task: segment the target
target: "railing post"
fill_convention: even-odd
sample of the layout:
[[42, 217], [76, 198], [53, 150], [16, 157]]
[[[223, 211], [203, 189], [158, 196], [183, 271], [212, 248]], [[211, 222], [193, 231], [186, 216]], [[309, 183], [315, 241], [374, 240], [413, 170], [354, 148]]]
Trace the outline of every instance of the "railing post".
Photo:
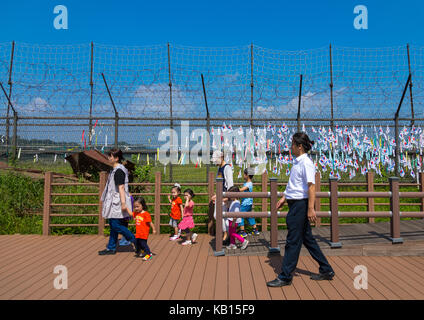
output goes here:
[[[374, 173], [370, 171], [367, 174], [366, 178], [367, 180], [367, 191], [369, 192], [373, 192], [374, 190]], [[375, 211], [374, 204], [374, 198], [368, 198], [367, 203], [368, 201], [368, 211], [373, 212]], [[368, 218], [368, 222], [370, 223], [374, 223], [375, 222], [375, 218], [371, 217], [372, 218]]]
[[216, 200], [215, 204], [216, 210], [216, 226], [215, 245], [215, 249], [214, 256], [221, 256], [225, 255], [223, 248], [223, 213], [222, 215], [223, 207], [223, 178], [217, 176], [216, 181]]
[[51, 190], [52, 176], [52, 172], [46, 172], [45, 174], [44, 189], [44, 198], [43, 219], [43, 236], [51, 235], [50, 234], [50, 224], [51, 202]]
[[99, 207], [98, 226], [98, 235], [104, 236], [105, 219], [104, 219], [102, 215], [103, 205], [101, 198], [101, 197], [106, 186], [107, 179], [108, 173], [104, 171], [101, 171], [99, 177]]
[[[424, 172], [420, 172], [417, 174], [419, 174], [420, 190], [420, 192], [424, 192], [424, 180], [423, 182], [424, 176]], [[424, 198], [419, 199], [421, 200], [421, 212], [424, 212]]]
[[[267, 192], [267, 174], [268, 173], [264, 172], [261, 177], [262, 178], [261, 182], [262, 186], [262, 192]], [[262, 228], [262, 232], [264, 232], [268, 230], [268, 218], [262, 218], [262, 224], [261, 222]], [[262, 207], [261, 211], [263, 212], [267, 212], [268, 210], [268, 203], [267, 199], [264, 198], [260, 201], [262, 201]]]
[[208, 200], [210, 200], [207, 202], [210, 202], [212, 197], [214, 194], [214, 172], [209, 172], [208, 175], [208, 196], [209, 196]]
[[338, 185], [337, 178], [330, 178], [330, 199], [331, 221], [330, 225], [331, 235], [331, 240], [330, 244], [331, 248], [341, 248], [342, 246], [341, 242], [339, 240], [339, 227], [338, 214], [339, 216], [338, 209]]
[[391, 234], [391, 240], [393, 244], [399, 243], [403, 243], [403, 239], [400, 236], [400, 208], [399, 185], [399, 177], [390, 177], [389, 180], [390, 184], [391, 198], [390, 206], [391, 210], [391, 218], [390, 222]]
[[161, 195], [160, 197], [161, 189], [161, 173], [162, 172], [158, 171], [155, 174], [155, 195], [154, 216], [154, 220], [155, 228], [157, 232], [157, 234], [160, 234], [160, 221], [161, 219], [160, 212]]
[[270, 180], [270, 198], [271, 216], [270, 223], [271, 227], [270, 236], [270, 244], [269, 253], [280, 253], [280, 249], [278, 245], [278, 221], [277, 210], [276, 205], [278, 200], [277, 197], [277, 178], [272, 178], [268, 179]]
[[214, 192], [214, 173], [210, 171], [209, 170], [208, 177], [208, 196], [209, 194], [208, 202], [208, 215], [207, 228], [207, 232], [209, 235], [213, 235], [215, 231], [213, 229], [214, 223], [214, 219], [213, 214], [215, 209], [215, 205], [212, 201], [212, 197], [215, 193]]
[[[316, 172], [315, 180], [315, 184], [316, 192], [320, 192], [321, 190], [321, 177], [319, 172]], [[321, 199], [316, 197], [315, 202], [315, 210], [317, 211], [321, 211]], [[316, 224], [315, 222], [315, 227], [319, 227], [321, 224], [321, 217], [317, 217]]]

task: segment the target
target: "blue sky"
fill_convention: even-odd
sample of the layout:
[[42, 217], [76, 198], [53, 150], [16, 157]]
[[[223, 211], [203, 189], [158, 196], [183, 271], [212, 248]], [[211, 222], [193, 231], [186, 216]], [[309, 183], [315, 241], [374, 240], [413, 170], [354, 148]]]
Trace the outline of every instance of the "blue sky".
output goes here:
[[[2, 9], [0, 13], [0, 42], [13, 40], [34, 43], [82, 43], [92, 41], [108, 44], [125, 45], [144, 45], [170, 42], [178, 44], [198, 46], [227, 46], [242, 45], [251, 43], [268, 48], [294, 50], [320, 47], [330, 44], [363, 47], [376, 47], [409, 43], [423, 46], [424, 1], [415, 0], [391, 1], [348, 0], [315, 1], [227, 0], [201, 1], [197, 0], [161, 1], [110, 1], [42, 0], [34, 1], [8, 0], [2, 2]], [[69, 30], [57, 30], [53, 28], [53, 7], [60, 4], [64, 5], [68, 8], [69, 20]], [[369, 17], [368, 30], [356, 30], [353, 26], [354, 13], [353, 8], [360, 4], [367, 6]]]

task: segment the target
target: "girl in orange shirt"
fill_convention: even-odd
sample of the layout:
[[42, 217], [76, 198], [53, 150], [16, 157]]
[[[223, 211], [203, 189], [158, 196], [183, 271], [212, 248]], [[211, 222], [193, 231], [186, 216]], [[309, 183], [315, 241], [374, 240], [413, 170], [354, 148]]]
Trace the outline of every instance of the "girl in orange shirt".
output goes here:
[[[174, 228], [174, 230], [175, 234], [169, 238], [172, 242], [180, 238], [180, 233], [178, 227], [179, 220], [181, 220], [181, 216], [183, 211], [183, 203], [179, 195], [181, 193], [181, 189], [180, 185], [176, 183], [171, 190], [171, 196], [168, 195], [168, 199], [171, 205], [171, 211], [169, 225]], [[172, 200], [171, 198], [172, 195]]]
[[154, 225], [150, 222], [152, 222], [150, 214], [147, 211], [147, 206], [144, 198], [141, 197], [134, 200], [134, 210], [133, 215], [136, 225], [136, 236], [135, 234], [136, 242], [135, 241], [136, 249], [135, 257], [141, 257], [140, 254], [143, 250], [144, 254], [145, 255], [141, 258], [146, 261], [152, 259], [152, 255], [149, 247], [147, 244], [147, 240], [149, 235], [150, 227], [152, 228], [152, 231], [155, 235], [156, 231]]

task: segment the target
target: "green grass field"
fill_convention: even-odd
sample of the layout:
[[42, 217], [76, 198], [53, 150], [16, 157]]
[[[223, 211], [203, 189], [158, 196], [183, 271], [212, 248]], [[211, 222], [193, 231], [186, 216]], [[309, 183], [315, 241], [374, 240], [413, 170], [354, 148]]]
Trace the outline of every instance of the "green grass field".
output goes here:
[[[12, 234], [16, 233], [27, 234], [42, 234], [42, 220], [43, 200], [43, 193], [44, 183], [43, 179], [34, 179], [19, 173], [0, 171], [0, 193], [3, 199], [0, 203], [0, 234]], [[205, 182], [207, 174], [206, 166], [196, 167], [192, 164], [183, 166], [174, 166], [172, 171], [173, 177], [172, 182], [179, 182], [182, 186], [182, 190], [190, 187], [196, 193], [208, 193], [207, 186], [190, 186], [190, 182]], [[171, 182], [169, 174], [169, 166], [164, 170], [163, 166], [148, 166], [144, 163], [138, 163], [136, 169], [134, 182], [154, 182], [154, 172], [161, 171], [163, 182]], [[68, 174], [73, 174], [70, 165], [62, 162], [55, 163], [46, 161], [30, 162], [16, 162], [15, 167], [25, 169], [33, 169]], [[99, 196], [54, 196], [52, 199], [53, 203], [97, 203]], [[51, 234], [97, 234], [97, 227], [54, 227]], [[97, 223], [97, 217], [51, 217], [51, 223], [55, 224], [78, 223]], [[98, 207], [60, 207], [51, 213], [60, 213], [81, 214], [98, 213]], [[57, 187], [53, 192], [72, 193], [98, 193], [97, 187], [77, 186]], [[353, 206], [343, 206], [342, 203], [366, 203], [366, 199], [340, 199], [339, 211], [366, 211], [367, 207], [363, 205]], [[401, 206], [401, 211], [421, 211], [419, 199], [402, 199], [402, 203], [414, 203], [418, 205], [406, 206]], [[195, 222], [201, 225], [196, 227], [195, 232], [206, 232], [207, 216], [195, 216]], [[170, 220], [167, 216], [170, 210], [169, 206], [165, 205], [161, 207], [161, 223], [166, 223]], [[338, 191], [366, 191], [366, 187], [356, 186], [341, 186]], [[368, 218], [341, 218], [339, 223], [368, 222]], [[131, 187], [131, 192], [153, 192], [153, 188], [145, 187]], [[254, 191], [261, 191], [261, 176], [255, 176], [253, 182], [260, 184], [254, 186]], [[208, 203], [208, 196], [196, 196], [194, 199], [195, 203]], [[194, 213], [207, 213], [207, 206], [195, 206]], [[254, 199], [254, 211], [261, 211], [261, 199]], [[322, 199], [321, 211], [329, 211], [328, 199]], [[242, 179], [236, 179], [240, 169], [236, 167], [234, 171], [234, 183], [243, 183]], [[375, 205], [375, 211], [388, 211], [390, 207]], [[401, 187], [401, 191], [418, 191], [418, 187]], [[280, 182], [287, 182], [288, 177], [284, 174], [277, 177]], [[360, 182], [365, 182], [365, 177], [360, 175], [351, 181]], [[375, 182], [388, 182], [387, 177], [376, 177]], [[154, 203], [154, 196], [145, 196], [147, 203]], [[161, 192], [166, 193], [170, 192], [170, 186], [162, 186]], [[389, 203], [389, 199], [376, 199], [374, 202]], [[388, 191], [388, 187], [376, 187], [376, 191]], [[170, 227], [162, 226], [161, 232], [170, 232]], [[161, 203], [167, 203], [167, 196], [161, 196]], [[321, 178], [323, 182], [328, 181], [328, 173]], [[375, 218], [375, 221], [388, 221], [388, 218]], [[328, 223], [330, 218], [322, 218], [322, 223]], [[216, 173], [216, 166], [211, 166], [210, 171]], [[344, 182], [350, 181], [348, 177], [341, 176]], [[322, 187], [320, 191], [328, 191], [328, 187]], [[280, 218], [279, 222], [284, 223], [285, 218]], [[401, 182], [412, 182], [404, 178]], [[153, 213], [153, 205], [149, 211]], [[286, 205], [282, 210], [287, 211]]]

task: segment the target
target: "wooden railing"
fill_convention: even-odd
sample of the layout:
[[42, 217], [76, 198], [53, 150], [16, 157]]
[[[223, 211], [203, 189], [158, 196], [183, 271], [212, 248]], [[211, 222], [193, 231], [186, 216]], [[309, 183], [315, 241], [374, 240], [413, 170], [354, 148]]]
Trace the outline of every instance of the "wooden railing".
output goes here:
[[[400, 211], [400, 198], [417, 198], [424, 199], [424, 192], [399, 192], [399, 178], [392, 176], [389, 180], [390, 192], [338, 192], [338, 179], [329, 178], [330, 192], [316, 192], [316, 199], [329, 198], [330, 211], [324, 211], [316, 210], [317, 218], [330, 217], [331, 242], [330, 243], [331, 248], [340, 248], [342, 245], [339, 239], [339, 218], [346, 217], [363, 217], [367, 218], [384, 217], [390, 218], [390, 231], [392, 243], [403, 243], [400, 232], [400, 218], [405, 217], [424, 218], [424, 211], [414, 212], [409, 211], [403, 212]], [[283, 193], [277, 191], [278, 186], [276, 178], [269, 178], [270, 192], [223, 192], [223, 187], [222, 178], [216, 178], [216, 223], [215, 256], [225, 255], [223, 248], [223, 218], [246, 218], [250, 217], [266, 219], [270, 217], [270, 240], [269, 249], [270, 253], [276, 252], [280, 252], [277, 239], [278, 235], [278, 218], [286, 218], [288, 212], [281, 212], [277, 211], [277, 206], [278, 198], [283, 196]], [[390, 211], [353, 211], [339, 212], [339, 198], [365, 198], [369, 199], [380, 198], [390, 198]], [[255, 198], [270, 199], [270, 211], [254, 212], [223, 212], [223, 198]]]
[[[105, 222], [101, 215], [101, 205], [100, 197], [104, 189], [107, 179], [107, 172], [100, 172], [100, 178], [98, 183], [60, 182], [54, 182], [55, 177], [62, 178], [50, 172], [45, 172], [44, 199], [43, 222], [43, 234], [46, 235], [50, 234], [51, 228], [62, 227], [91, 227], [98, 228], [98, 234], [103, 236], [104, 232]], [[167, 222], [161, 223], [161, 217], [168, 216], [168, 214], [161, 211], [164, 206], [169, 207], [169, 202], [161, 202], [161, 198], [169, 194], [169, 192], [162, 192], [163, 188], [170, 188], [175, 183], [163, 183], [161, 179], [161, 172], [155, 172], [155, 182], [135, 183], [129, 183], [130, 188], [137, 187], [151, 187], [150, 192], [132, 193], [133, 196], [154, 196], [154, 201], [147, 204], [151, 210], [153, 222], [155, 223], [156, 230], [160, 233], [160, 227], [168, 226]], [[197, 196], [207, 197], [208, 200], [203, 202], [196, 202], [196, 208], [200, 207], [200, 213], [195, 213], [195, 216], [199, 216], [206, 217], [209, 207], [209, 202], [215, 191], [215, 173], [209, 171], [208, 182], [202, 182], [184, 183], [183, 188], [196, 186], [207, 188], [207, 192], [196, 193]], [[372, 173], [367, 173], [367, 182], [363, 183], [338, 183], [338, 186], [361, 187], [366, 189], [366, 193], [372, 192], [377, 187], [387, 187], [389, 183], [375, 183], [374, 178]], [[71, 223], [64, 224], [58, 223], [51, 223], [51, 217], [98, 217], [96, 223], [83, 224]], [[374, 198], [366, 197], [362, 198], [367, 198], [367, 202], [338, 203], [339, 206], [366, 206], [369, 212], [374, 212], [376, 206], [390, 206], [390, 203], [378, 203], [374, 202]], [[95, 192], [86, 193], [64, 192], [55, 192], [54, 188], [63, 187], [91, 187], [95, 188]], [[96, 212], [76, 214], [68, 214], [60, 212], [62, 208], [71, 206], [88, 208], [97, 208]], [[88, 196], [94, 199], [88, 203], [63, 203], [62, 200], [52, 201], [52, 196], [61, 199], [71, 196], [81, 197]], [[253, 183], [254, 188], [266, 193], [269, 191], [268, 175], [265, 172], [261, 177], [261, 181]], [[266, 198], [261, 198], [260, 202], [254, 202], [254, 210], [259, 210], [262, 212], [268, 212], [270, 203]], [[419, 173], [419, 178], [420, 184], [408, 183], [403, 183], [399, 186], [416, 186], [418, 191], [424, 192], [424, 173]], [[330, 184], [321, 181], [319, 173], [316, 174], [316, 187], [317, 195], [324, 188], [328, 188]], [[269, 230], [270, 222], [268, 216], [262, 216], [260, 221], [261, 231]], [[419, 205], [421, 211], [424, 211], [424, 198], [420, 198], [420, 203], [400, 203], [401, 206]], [[320, 197], [317, 197], [315, 207], [317, 211], [321, 211], [322, 206], [326, 206], [330, 204], [322, 202]], [[316, 226], [329, 225], [329, 223], [323, 223], [320, 216], [317, 220]], [[196, 226], [206, 226], [208, 222], [196, 222]], [[278, 183], [277, 187], [283, 189], [287, 183]], [[277, 222], [277, 228], [285, 225], [285, 222]], [[373, 222], [374, 216], [369, 216], [369, 222]], [[360, 198], [357, 192], [355, 198]], [[241, 185], [241, 183], [237, 183], [234, 185]], [[322, 217], [329, 217], [327, 214]]]

